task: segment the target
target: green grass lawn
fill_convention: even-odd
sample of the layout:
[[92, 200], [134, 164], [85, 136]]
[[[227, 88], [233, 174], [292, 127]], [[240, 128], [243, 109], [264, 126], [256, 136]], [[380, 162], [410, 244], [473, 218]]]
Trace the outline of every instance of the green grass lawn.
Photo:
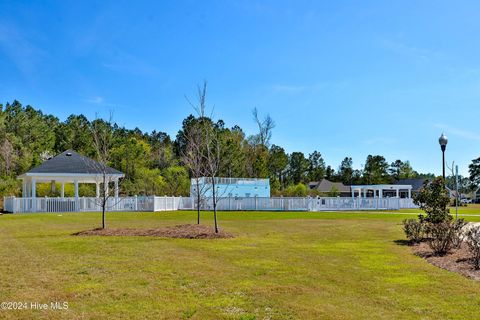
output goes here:
[[[480, 204], [469, 204], [466, 206], [460, 206], [458, 209], [459, 214], [463, 214], [467, 215], [472, 214], [476, 214], [480, 215]], [[421, 213], [421, 210], [417, 209], [403, 209], [399, 212], [406, 213]], [[455, 214], [456, 210], [456, 208], [454, 207], [450, 207], [450, 210], [451, 214]]]
[[[411, 214], [268, 212], [221, 212], [219, 226], [237, 236], [232, 239], [203, 240], [169, 239], [146, 237], [73, 237], [70, 233], [95, 227], [100, 223], [100, 213], [32, 214], [0, 216], [0, 301], [20, 301], [49, 303], [53, 301], [69, 301], [69, 309], [65, 311], [39, 311], [33, 310], [11, 311], [0, 310], [0, 319], [255, 319], [455, 319], [471, 319], [480, 317], [480, 283], [432, 266], [422, 259], [411, 254], [410, 248], [394, 241], [404, 239], [401, 224], [403, 218], [412, 218]], [[156, 213], [108, 213], [108, 227], [128, 227], [149, 228], [195, 222], [195, 212], [160, 212]], [[211, 215], [204, 212], [204, 223], [212, 224]], [[467, 220], [480, 222], [480, 217], [468, 216]]]

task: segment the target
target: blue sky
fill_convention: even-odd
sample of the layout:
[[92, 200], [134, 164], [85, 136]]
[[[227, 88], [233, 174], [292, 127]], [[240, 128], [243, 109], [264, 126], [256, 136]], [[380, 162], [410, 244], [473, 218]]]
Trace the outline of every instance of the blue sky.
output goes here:
[[113, 109], [115, 121], [126, 127], [165, 131], [174, 136], [180, 127], [182, 119], [192, 111], [184, 96], [194, 97], [197, 84], [206, 79], [209, 84], [208, 102], [215, 107], [215, 117], [223, 119], [228, 126], [239, 125], [249, 134], [256, 133], [250, 111], [256, 106], [261, 114], [270, 113], [276, 123], [272, 141], [288, 150], [309, 153], [318, 149], [329, 164], [336, 167], [345, 156], [352, 156], [355, 168], [360, 168], [368, 154], [382, 154], [391, 162], [397, 159], [410, 160], [415, 170], [441, 174], [441, 156], [437, 139], [443, 130], [449, 137], [447, 160], [459, 163], [461, 173], [467, 173], [470, 161], [480, 155], [480, 41], [480, 1], [470, 1], [149, 1], [10, 1], [0, 0], [0, 101], [4, 103], [16, 99], [64, 119], [70, 114], [82, 113], [91, 118], [97, 113], [104, 116]]

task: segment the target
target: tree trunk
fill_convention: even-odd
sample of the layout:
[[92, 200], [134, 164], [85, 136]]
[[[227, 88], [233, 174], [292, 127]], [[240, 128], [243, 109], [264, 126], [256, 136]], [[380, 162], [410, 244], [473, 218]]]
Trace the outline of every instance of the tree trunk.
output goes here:
[[197, 190], [197, 224], [200, 224], [200, 202], [201, 198], [199, 193], [198, 192], [198, 188]]
[[106, 223], [105, 208], [105, 203], [102, 207], [102, 229], [105, 229], [106, 227]]
[[214, 177], [212, 179], [212, 193], [213, 199], [212, 197], [213, 203], [214, 219], [215, 233], [217, 233], [219, 232], [217, 218], [217, 206], [216, 195]]
[[195, 179], [197, 194], [197, 224], [200, 224], [200, 208], [201, 196], [199, 187], [199, 183], [198, 178]]

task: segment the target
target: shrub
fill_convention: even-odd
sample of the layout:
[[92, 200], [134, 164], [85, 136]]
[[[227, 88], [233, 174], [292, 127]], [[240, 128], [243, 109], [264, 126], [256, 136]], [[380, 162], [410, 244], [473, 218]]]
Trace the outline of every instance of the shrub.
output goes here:
[[336, 197], [340, 196], [340, 194], [339, 190], [336, 186], [332, 186], [331, 190], [328, 192], [328, 196], [331, 197]]
[[428, 244], [433, 251], [435, 255], [444, 255], [449, 252], [453, 245], [453, 239], [455, 236], [455, 232], [454, 223], [451, 221], [447, 221], [443, 222], [437, 223], [426, 222], [424, 226], [425, 233], [428, 237], [427, 240]]
[[414, 197], [414, 203], [418, 205], [426, 214], [426, 217], [420, 216], [420, 219], [432, 223], [439, 223], [452, 219], [446, 206], [450, 203], [450, 198], [448, 192], [445, 187], [444, 180], [441, 178], [437, 178], [431, 182], [427, 181], [418, 193]]
[[308, 190], [307, 186], [301, 183], [300, 183], [296, 185], [291, 185], [286, 188], [284, 194], [289, 197], [303, 197], [307, 196], [308, 192]]
[[475, 226], [471, 228], [466, 232], [465, 241], [467, 244], [469, 250], [472, 255], [472, 261], [475, 269], [480, 269], [480, 226]]
[[423, 239], [424, 232], [423, 231], [423, 224], [415, 219], [406, 219], [403, 221], [403, 225], [404, 231], [408, 240], [413, 243], [418, 243], [422, 241]]
[[452, 227], [454, 232], [452, 240], [452, 246], [455, 248], [460, 248], [460, 246], [463, 240], [463, 229], [466, 224], [467, 224], [464, 219], [457, 219], [452, 223]]

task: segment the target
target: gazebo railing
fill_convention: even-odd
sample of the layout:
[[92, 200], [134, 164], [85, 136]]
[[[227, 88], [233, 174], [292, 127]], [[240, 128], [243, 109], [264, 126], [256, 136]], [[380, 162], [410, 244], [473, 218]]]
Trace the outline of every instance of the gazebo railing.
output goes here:
[[[4, 197], [4, 211], [15, 213], [40, 212], [81, 212], [102, 211], [102, 199], [93, 197], [81, 197], [77, 198], [71, 197], [58, 197], [52, 198], [46, 197], [26, 198]], [[175, 197], [156, 197], [152, 196], [146, 197], [134, 196], [136, 197], [128, 197], [108, 198], [105, 206], [107, 211], [119, 212], [120, 211], [168, 211], [177, 210], [184, 207], [189, 208], [189, 198]]]

